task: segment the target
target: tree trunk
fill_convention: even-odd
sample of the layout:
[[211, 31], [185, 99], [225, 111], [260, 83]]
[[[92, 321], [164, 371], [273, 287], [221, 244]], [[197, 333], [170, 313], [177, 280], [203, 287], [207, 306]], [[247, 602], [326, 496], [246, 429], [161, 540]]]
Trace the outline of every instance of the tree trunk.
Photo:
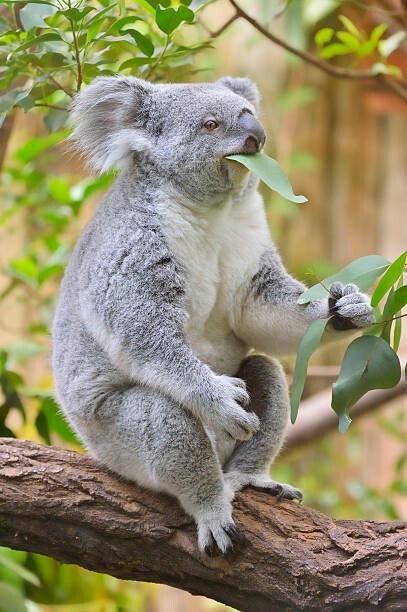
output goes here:
[[88, 457], [74, 452], [44, 446], [21, 440], [2, 438], [0, 444], [0, 544], [13, 548], [44, 554], [66, 563], [74, 563], [93, 571], [107, 573], [119, 578], [163, 583], [214, 599], [246, 612], [269, 612], [273, 610], [368, 610], [372, 609], [405, 610], [407, 599], [407, 523], [399, 521], [380, 523], [368, 521], [336, 521], [311, 509], [289, 501], [278, 502], [263, 492], [250, 489], [238, 494], [234, 506], [234, 519], [246, 540], [228, 557], [209, 558], [197, 550], [195, 525], [180, 509], [176, 501], [166, 496], [151, 493], [117, 477]]

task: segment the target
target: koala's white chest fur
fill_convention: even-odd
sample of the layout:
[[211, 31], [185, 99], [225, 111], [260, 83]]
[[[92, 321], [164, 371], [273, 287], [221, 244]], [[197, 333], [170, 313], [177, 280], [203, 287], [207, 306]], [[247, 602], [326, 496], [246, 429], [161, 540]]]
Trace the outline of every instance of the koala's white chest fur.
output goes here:
[[196, 355], [218, 373], [234, 375], [248, 349], [247, 345], [234, 334], [233, 324], [242, 306], [242, 297], [247, 288], [247, 281], [257, 270], [259, 260], [269, 241], [269, 235], [261, 198], [256, 192], [243, 202], [235, 202], [231, 199], [221, 205], [198, 211], [186, 208], [174, 203], [167, 203], [163, 213], [165, 230], [170, 249], [186, 270], [187, 284], [186, 305], [188, 316], [185, 331], [188, 339]]

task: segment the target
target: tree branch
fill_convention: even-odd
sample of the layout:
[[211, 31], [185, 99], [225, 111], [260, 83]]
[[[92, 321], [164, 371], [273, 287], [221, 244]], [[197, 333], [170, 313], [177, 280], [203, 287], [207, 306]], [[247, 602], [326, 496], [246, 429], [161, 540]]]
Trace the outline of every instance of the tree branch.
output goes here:
[[0, 444], [0, 544], [14, 548], [49, 555], [62, 562], [73, 563], [94, 571], [108, 573], [119, 578], [164, 583], [215, 599], [243, 611], [268, 612], [272, 610], [376, 610], [379, 605], [386, 610], [403, 609], [407, 596], [407, 524], [400, 521], [381, 523], [362, 521], [335, 521], [309, 508], [285, 501], [278, 503], [266, 493], [251, 489], [240, 493], [234, 503], [234, 519], [247, 540], [227, 558], [208, 558], [197, 550], [195, 526], [170, 497], [148, 492], [131, 483], [121, 481], [87, 456], [26, 441], [2, 438]]
[[332, 76], [339, 78], [366, 80], [374, 80], [382, 83], [400, 98], [407, 102], [407, 91], [403, 86], [403, 80], [399, 83], [393, 79], [387, 78], [380, 74], [376, 74], [369, 70], [361, 70], [349, 69], [333, 65], [316, 57], [312, 54], [293, 47], [269, 31], [242, 9], [238, 5], [234, 0], [229, 0], [238, 15], [244, 19], [260, 32], [264, 37], [305, 61]]

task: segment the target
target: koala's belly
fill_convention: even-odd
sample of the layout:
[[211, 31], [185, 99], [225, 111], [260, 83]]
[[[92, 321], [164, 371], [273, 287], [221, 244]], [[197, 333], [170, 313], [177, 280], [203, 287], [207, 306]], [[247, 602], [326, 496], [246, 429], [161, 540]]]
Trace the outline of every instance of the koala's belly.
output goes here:
[[189, 342], [194, 352], [200, 360], [209, 365], [217, 374], [226, 374], [231, 376], [235, 375], [241, 362], [248, 352], [248, 347], [234, 335], [232, 331], [225, 325], [220, 324], [215, 315], [212, 320], [211, 318], [202, 326], [194, 324], [193, 320], [190, 321], [185, 330]]
[[210, 366], [217, 374], [235, 375], [241, 362], [248, 352], [248, 346], [235, 335], [230, 325], [230, 319], [231, 309], [235, 307], [233, 297], [235, 293], [235, 288], [231, 286], [223, 276], [218, 259], [209, 258], [199, 274], [190, 275], [189, 296], [187, 300], [188, 319], [185, 328], [185, 333], [192, 348], [199, 359]]

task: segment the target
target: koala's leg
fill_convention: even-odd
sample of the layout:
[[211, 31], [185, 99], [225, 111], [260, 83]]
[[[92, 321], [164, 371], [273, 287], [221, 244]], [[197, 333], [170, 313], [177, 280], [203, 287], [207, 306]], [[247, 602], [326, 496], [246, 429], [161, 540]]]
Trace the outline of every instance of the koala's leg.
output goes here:
[[165, 492], [177, 497], [186, 512], [194, 517], [197, 524], [199, 549], [213, 555], [217, 546], [223, 554], [232, 548], [233, 540], [240, 538], [232, 519], [232, 493], [225, 483], [218, 457], [200, 421], [176, 402], [153, 390], [143, 387], [134, 386], [123, 391], [112, 393], [107, 397], [92, 421], [87, 420], [81, 434], [93, 456], [117, 473], [153, 490]]
[[260, 355], [254, 355], [246, 358], [242, 363], [236, 376], [242, 378], [246, 383], [251, 400], [247, 409], [255, 412], [260, 420], [260, 427], [250, 440], [237, 443], [234, 451], [224, 468], [226, 481], [230, 484], [232, 490], [236, 491], [248, 485], [266, 490], [280, 498], [293, 499], [303, 499], [300, 491], [287, 484], [282, 484], [270, 479], [269, 474], [270, 465], [282, 446], [289, 415], [289, 399], [286, 378], [281, 366], [277, 361]]

